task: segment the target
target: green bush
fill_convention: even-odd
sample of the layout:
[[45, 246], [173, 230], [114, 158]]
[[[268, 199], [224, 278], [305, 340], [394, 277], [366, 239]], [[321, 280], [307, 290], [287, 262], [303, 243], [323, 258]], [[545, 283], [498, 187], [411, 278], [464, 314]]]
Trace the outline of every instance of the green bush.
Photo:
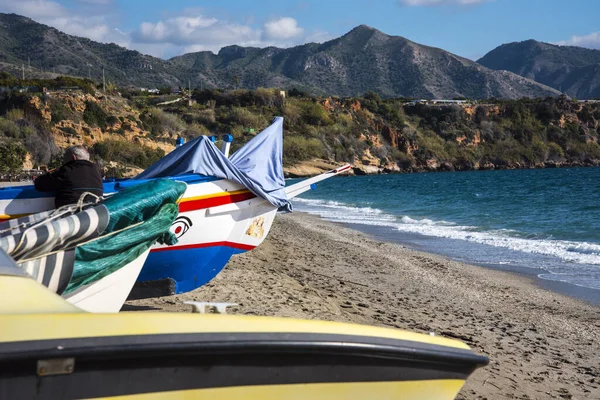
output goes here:
[[79, 116], [74, 112], [64, 103], [60, 101], [50, 101], [51, 118], [51, 122], [56, 123], [65, 120], [72, 120], [76, 121], [79, 120]]
[[579, 141], [570, 141], [567, 145], [567, 152], [569, 156], [573, 159], [582, 161], [586, 159], [593, 159], [600, 160], [600, 145], [596, 142], [588, 142], [584, 143]]
[[243, 128], [252, 128], [256, 130], [259, 130], [268, 125], [268, 121], [265, 117], [260, 114], [251, 112], [248, 108], [237, 107], [233, 107], [227, 115], [226, 119], [229, 125], [235, 126]]
[[0, 118], [0, 136], [12, 138], [17, 138], [21, 137], [21, 129], [12, 121], [4, 118]]
[[549, 156], [550, 158], [554, 158], [554, 159], [558, 158], [560, 159], [564, 158], [564, 150], [557, 144], [553, 142], [548, 142]]
[[146, 168], [166, 155], [161, 148], [154, 149], [132, 142], [121, 140], [105, 140], [96, 144], [91, 148], [94, 155], [108, 162], [113, 161], [125, 164], [130, 164], [142, 168]]
[[0, 173], [16, 173], [21, 171], [23, 163], [24, 163], [27, 151], [19, 142], [9, 141], [11, 142], [6, 142], [0, 143]]
[[145, 129], [151, 132], [154, 137], [159, 136], [165, 133], [177, 134], [185, 130], [187, 126], [183, 120], [177, 115], [162, 110], [155, 107], [147, 110], [140, 115], [140, 117]]
[[86, 108], [83, 114], [83, 119], [87, 124], [91, 126], [95, 126], [105, 130], [107, 126], [107, 120], [108, 116], [102, 107], [95, 102], [91, 101], [86, 101]]
[[284, 139], [283, 152], [284, 162], [290, 163], [307, 160], [314, 158], [322, 158], [324, 154], [323, 146], [322, 142], [317, 139], [310, 139], [299, 136], [286, 136]]
[[106, 118], [106, 122], [108, 126], [113, 126], [119, 122], [120, 122], [118, 118], [112, 115], [111, 115]]
[[14, 122], [25, 118], [24, 111], [25, 110], [14, 108], [9, 110], [8, 110], [6, 114], [6, 119], [7, 119]]
[[318, 126], [323, 126], [331, 124], [332, 122], [324, 108], [321, 104], [314, 102], [303, 102], [301, 106], [302, 107], [302, 111], [301, 115], [303, 120], [306, 124]]
[[444, 140], [433, 132], [426, 132], [418, 133], [417, 139], [417, 143], [419, 148], [416, 153], [422, 158], [426, 159], [429, 158], [436, 158], [439, 160], [449, 160], [450, 156], [448, 154], [446, 150], [446, 144]]

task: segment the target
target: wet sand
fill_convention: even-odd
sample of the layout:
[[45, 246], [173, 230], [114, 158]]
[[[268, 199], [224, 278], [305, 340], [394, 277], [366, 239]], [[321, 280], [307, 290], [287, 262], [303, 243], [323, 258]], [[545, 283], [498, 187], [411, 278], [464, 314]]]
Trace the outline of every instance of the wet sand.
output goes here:
[[301, 213], [278, 216], [267, 240], [255, 250], [232, 258], [226, 269], [208, 285], [190, 293], [169, 297], [128, 302], [123, 310], [190, 312], [191, 307], [182, 303], [189, 300], [239, 303], [229, 313], [328, 320], [393, 327], [458, 339], [468, 344], [473, 350], [490, 358], [490, 365], [474, 373], [461, 392], [458, 399], [600, 399], [600, 308], [541, 288], [527, 277], [451, 261], [443, 257], [415, 251], [396, 244], [379, 242], [362, 233]]

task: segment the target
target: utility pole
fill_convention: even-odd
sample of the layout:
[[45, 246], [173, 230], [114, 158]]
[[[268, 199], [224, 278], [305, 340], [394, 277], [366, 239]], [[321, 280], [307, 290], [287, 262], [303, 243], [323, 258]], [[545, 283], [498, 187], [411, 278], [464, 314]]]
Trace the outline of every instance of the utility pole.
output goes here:
[[30, 59], [29, 55], [28, 58], [28, 69], [31, 70]]
[[22, 80], [25, 80], [25, 70], [24, 63], [22, 63]]

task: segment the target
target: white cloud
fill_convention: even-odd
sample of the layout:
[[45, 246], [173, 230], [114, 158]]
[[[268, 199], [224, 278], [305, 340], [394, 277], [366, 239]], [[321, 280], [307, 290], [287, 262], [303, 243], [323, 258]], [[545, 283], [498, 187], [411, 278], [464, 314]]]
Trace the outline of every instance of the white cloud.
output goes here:
[[33, 18], [51, 18], [63, 16], [68, 12], [63, 6], [56, 2], [47, 0], [0, 0], [0, 11], [8, 13], [13, 13], [26, 16]]
[[[129, 42], [127, 36], [112, 28], [108, 24], [104, 15], [98, 15], [78, 13], [68, 9], [55, 1], [47, 0], [0, 0], [0, 12], [14, 13], [32, 18], [36, 21], [53, 27], [65, 33], [77, 36], [86, 37], [99, 42], [114, 42], [123, 46], [127, 46]], [[112, 0], [80, 0], [78, 1], [97, 2], [104, 2]]]
[[260, 43], [260, 31], [247, 26], [219, 20], [198, 15], [191, 17], [182, 16], [154, 22], [144, 22], [132, 33], [131, 37], [134, 43], [157, 44], [166, 44], [196, 49], [218, 51], [221, 47], [232, 44], [247, 45], [256, 45]]
[[143, 53], [165, 58], [189, 52], [204, 51], [218, 52], [221, 48], [230, 45], [265, 47], [269, 46], [288, 47], [308, 42], [322, 42], [333, 38], [329, 33], [321, 31], [308, 32], [298, 24], [296, 19], [289, 17], [282, 17], [268, 21], [261, 26], [251, 19], [240, 23], [218, 19], [204, 14], [201, 9], [187, 9], [182, 11], [181, 15], [142, 23], [132, 31], [124, 32], [115, 27], [113, 17], [117, 16], [113, 7], [100, 7], [115, 0], [75, 0], [69, 8], [53, 0], [0, 0], [0, 12], [14, 13], [30, 17], [36, 21], [53, 27], [67, 34], [84, 37], [100, 42], [107, 43], [113, 42], [124, 47], [137, 50]]
[[398, 4], [405, 6], [427, 6], [450, 5], [475, 5], [490, 1], [495, 1], [493, 0], [398, 0]]
[[287, 40], [298, 37], [302, 36], [304, 32], [303, 28], [299, 27], [297, 21], [293, 18], [288, 17], [284, 17], [279, 19], [270, 21], [264, 24], [264, 28], [263, 37], [267, 40]]
[[600, 32], [595, 32], [587, 35], [581, 36], [574, 35], [570, 39], [562, 41], [557, 42], [556, 44], [561, 45], [566, 45], [583, 47], [595, 49], [600, 49]]
[[[270, 46], [287, 47], [306, 42], [310, 36], [305, 38], [305, 31], [294, 18], [284, 17], [266, 22], [261, 28], [248, 24], [240, 24], [198, 14], [192, 16], [180, 16], [152, 22], [143, 22], [131, 35], [132, 47], [140, 50], [139, 44], [145, 44], [144, 48], [152, 51], [153, 47], [147, 45], [163, 45], [154, 47], [155, 51], [151, 52], [152, 55], [163, 57], [168, 54], [181, 54], [185, 52], [210, 51], [217, 52], [224, 46], [233, 45], [263, 47]], [[171, 48], [165, 47], [164, 44], [170, 44]], [[322, 36], [326, 33], [318, 33]]]

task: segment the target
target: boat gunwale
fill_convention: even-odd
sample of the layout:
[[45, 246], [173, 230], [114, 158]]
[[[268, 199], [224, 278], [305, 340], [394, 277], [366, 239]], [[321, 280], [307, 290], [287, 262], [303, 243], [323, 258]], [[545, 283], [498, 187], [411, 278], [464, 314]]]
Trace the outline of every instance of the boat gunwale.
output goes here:
[[372, 336], [332, 334], [322, 333], [290, 333], [268, 332], [241, 333], [224, 331], [211, 333], [190, 333], [156, 334], [75, 338], [0, 342], [0, 363], [37, 359], [74, 357], [79, 358], [105, 358], [156, 357], [162, 354], [173, 356], [177, 353], [189, 355], [200, 353], [219, 354], [248, 352], [299, 353], [314, 352], [361, 357], [391, 359], [407, 361], [432, 362], [464, 367], [471, 370], [487, 365], [489, 361], [487, 357], [476, 354], [472, 350], [401, 339], [384, 338]]

